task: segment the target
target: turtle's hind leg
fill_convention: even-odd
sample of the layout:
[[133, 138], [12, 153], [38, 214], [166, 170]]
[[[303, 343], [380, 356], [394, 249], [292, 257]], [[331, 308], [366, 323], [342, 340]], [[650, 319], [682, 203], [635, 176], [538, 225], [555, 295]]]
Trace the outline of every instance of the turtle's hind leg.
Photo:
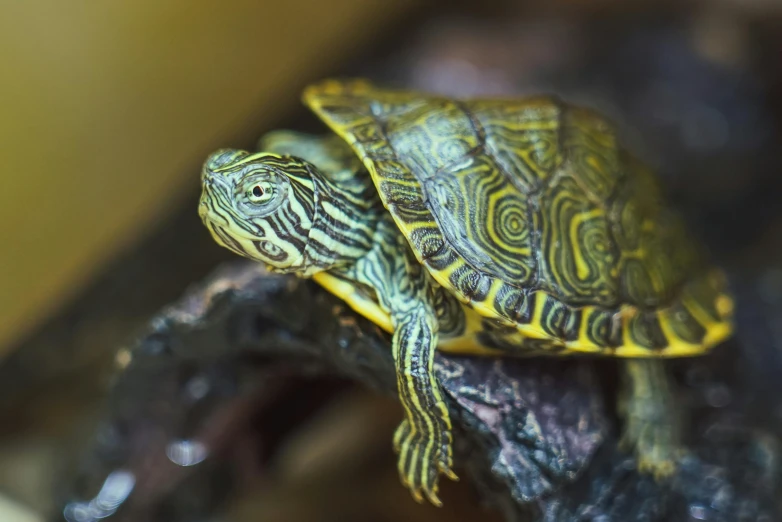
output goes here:
[[619, 410], [624, 419], [624, 428], [619, 447], [626, 451], [635, 451], [639, 471], [652, 473], [657, 479], [663, 479], [673, 474], [681, 452], [679, 411], [675, 403], [673, 386], [667, 374], [663, 361], [655, 359], [630, 359], [623, 362], [622, 388], [619, 403]]

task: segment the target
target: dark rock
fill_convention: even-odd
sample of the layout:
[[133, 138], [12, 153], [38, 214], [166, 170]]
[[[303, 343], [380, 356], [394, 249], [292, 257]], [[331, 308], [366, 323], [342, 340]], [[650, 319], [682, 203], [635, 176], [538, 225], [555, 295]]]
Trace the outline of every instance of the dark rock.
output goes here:
[[[392, 395], [396, 389], [388, 336], [328, 293], [308, 281], [267, 274], [252, 264], [236, 263], [223, 266], [209, 280], [152, 320], [149, 329], [130, 350], [118, 354], [127, 365], [119, 375], [108, 404], [106, 422], [94, 440], [77, 480], [69, 479], [65, 513], [82, 522], [109, 515], [112, 520], [137, 520], [141, 512], [149, 520], [182, 520], [215, 509], [231, 490], [231, 470], [198, 463], [199, 455], [225, 451], [246, 417], [285, 393], [307, 393], [300, 384], [286, 387], [286, 382], [303, 376], [338, 375]], [[672, 369], [684, 382], [681, 402], [691, 412], [688, 442], [692, 450], [671, 483], [659, 483], [635, 471], [633, 458], [616, 450], [617, 423], [605, 398], [607, 370], [587, 360], [495, 359], [438, 355], [436, 366], [456, 427], [455, 442], [457, 471], [463, 468], [487, 504], [501, 510], [508, 520], [607, 521], [778, 520], [780, 512], [780, 434], [755, 425], [743, 413], [744, 386], [736, 380], [739, 345], [732, 341], [708, 357], [672, 363]], [[107, 513], [95, 496], [110, 474], [129, 469], [139, 485], [150, 475], [149, 460], [154, 448], [171, 460], [192, 459], [179, 467], [168, 462], [152, 466], [158, 487], [137, 488], [114, 501], [113, 512]], [[204, 490], [195, 506], [185, 491]], [[277, 426], [277, 438], [285, 437], [285, 427]], [[267, 440], [268, 451], [273, 451], [273, 437]]]

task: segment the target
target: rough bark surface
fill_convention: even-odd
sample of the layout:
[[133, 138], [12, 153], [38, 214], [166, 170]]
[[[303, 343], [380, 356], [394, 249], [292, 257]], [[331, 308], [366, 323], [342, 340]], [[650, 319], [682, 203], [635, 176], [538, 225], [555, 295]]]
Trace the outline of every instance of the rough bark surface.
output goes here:
[[[612, 361], [474, 358], [439, 355], [435, 364], [456, 426], [455, 443], [457, 468], [475, 485], [485, 503], [501, 511], [507, 520], [582, 521], [771, 521], [780, 519], [779, 433], [753, 428], [752, 389], [767, 390], [768, 383], [742, 378], [739, 345], [733, 341], [707, 357], [670, 364], [681, 384], [681, 403], [690, 411], [687, 442], [691, 450], [671, 483], [661, 484], [634, 471], [633, 459], [615, 449], [619, 423], [613, 412]], [[229, 263], [153, 319], [135, 343], [117, 354], [123, 365], [109, 400], [106, 416], [77, 478], [68, 484], [64, 513], [69, 520], [130, 520], [153, 504], [176, 506], [156, 511], [168, 521], [211, 510], [231, 487], [230, 474], [207, 463], [179, 468], [180, 479], [167, 475], [163, 483], [191, 484], [187, 502], [172, 500], [173, 491], [157, 489], [141, 480], [145, 472], [139, 458], [172, 438], [203, 441], [210, 449], [230, 445], [231, 430], [227, 426], [290, 390], [285, 381], [302, 377], [333, 376], [354, 380], [384, 393], [395, 394], [394, 368], [387, 335], [314, 284], [299, 279], [268, 274], [253, 264]], [[90, 500], [88, 483], [102, 483], [116, 469], [132, 470], [138, 485], [126, 499], [101, 510], [100, 494]], [[203, 426], [204, 412], [222, 410], [223, 421]], [[765, 396], [769, 408], [779, 408], [779, 398]], [[771, 360], [757, 353], [748, 360]]]

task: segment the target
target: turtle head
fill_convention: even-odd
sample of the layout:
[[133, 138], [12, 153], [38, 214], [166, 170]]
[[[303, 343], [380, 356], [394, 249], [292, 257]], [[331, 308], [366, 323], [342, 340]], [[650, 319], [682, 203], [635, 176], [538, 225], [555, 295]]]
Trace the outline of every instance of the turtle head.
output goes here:
[[240, 255], [264, 263], [273, 271], [306, 273], [314, 268], [308, 265], [305, 253], [316, 210], [314, 177], [315, 167], [298, 158], [267, 153], [251, 153], [239, 150], [221, 149], [210, 155], [204, 164], [202, 172], [202, 193], [199, 206], [200, 217], [218, 243]]

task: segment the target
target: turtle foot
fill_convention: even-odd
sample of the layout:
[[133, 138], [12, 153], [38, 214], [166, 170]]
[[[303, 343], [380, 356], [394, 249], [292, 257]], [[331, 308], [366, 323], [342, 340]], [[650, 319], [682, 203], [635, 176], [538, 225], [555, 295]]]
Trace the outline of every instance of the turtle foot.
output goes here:
[[652, 474], [657, 480], [664, 480], [670, 477], [675, 473], [678, 461], [685, 452], [678, 442], [678, 431], [665, 412], [660, 410], [660, 403], [644, 403], [633, 405], [626, 419], [627, 425], [620, 441], [620, 449], [634, 453], [637, 461], [637, 468], [639, 472]]
[[452, 468], [452, 448], [450, 430], [441, 429], [439, 440], [436, 434], [429, 434], [419, 431], [412, 427], [408, 420], [404, 420], [397, 429], [394, 438], [394, 449], [399, 454], [398, 461], [398, 469], [402, 484], [409, 489], [414, 499], [421, 504], [425, 498], [433, 505], [440, 507], [442, 503], [437, 495], [439, 487], [438, 482], [441, 474], [453, 480], [459, 480]]

